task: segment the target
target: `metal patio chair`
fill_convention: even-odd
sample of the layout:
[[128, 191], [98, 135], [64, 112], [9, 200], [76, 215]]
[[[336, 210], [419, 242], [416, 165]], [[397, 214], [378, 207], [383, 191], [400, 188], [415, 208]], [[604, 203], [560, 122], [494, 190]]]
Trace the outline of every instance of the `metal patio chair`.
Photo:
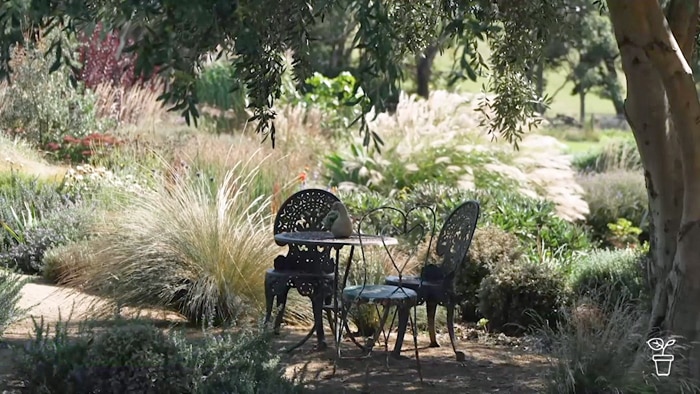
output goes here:
[[386, 285], [400, 285], [418, 293], [418, 305], [425, 303], [427, 310], [428, 324], [430, 339], [430, 347], [440, 347], [436, 337], [435, 326], [436, 309], [439, 304], [447, 309], [447, 327], [452, 347], [458, 361], [463, 361], [465, 357], [464, 353], [456, 349], [454, 326], [454, 312], [460, 301], [455, 293], [455, 275], [465, 262], [467, 255], [480, 214], [480, 206], [478, 202], [470, 200], [463, 203], [453, 210], [446, 220], [440, 232], [436, 245], [437, 255], [443, 259], [436, 264], [426, 264], [423, 268], [420, 276], [401, 277], [397, 276], [388, 276], [385, 281]]
[[[314, 315], [323, 314], [323, 304], [329, 304], [332, 293], [334, 277], [334, 260], [331, 255], [332, 248], [312, 248], [300, 245], [288, 244], [288, 251], [286, 255], [279, 255], [274, 262], [274, 268], [267, 270], [265, 274], [265, 286], [266, 306], [265, 325], [271, 318], [273, 304], [276, 298], [278, 311], [274, 324], [274, 332], [278, 334], [285, 310], [288, 292], [292, 288], [296, 288], [299, 294], [311, 298]], [[274, 224], [274, 234], [279, 234], [283, 232], [306, 231], [323, 231], [322, 224], [323, 219], [330, 210], [334, 202], [341, 201], [333, 194], [323, 189], [304, 189], [292, 195], [282, 204], [277, 213]], [[316, 327], [318, 337], [323, 338], [323, 327]]]
[[[359, 235], [363, 268], [362, 284], [345, 287], [342, 291], [340, 314], [341, 324], [337, 324], [336, 339], [337, 346], [336, 360], [344, 358], [341, 353], [341, 342], [343, 335], [343, 328], [347, 330], [347, 321], [351, 308], [366, 304], [373, 305], [380, 318], [379, 327], [367, 344], [363, 347], [364, 353], [361, 357], [369, 357], [381, 334], [384, 334], [384, 347], [388, 355], [399, 357], [404, 335], [410, 322], [415, 348], [416, 363], [421, 383], [422, 377], [417, 345], [416, 308], [419, 297], [416, 291], [402, 286], [401, 279], [392, 285], [368, 283], [366, 246], [362, 242], [362, 236], [368, 234], [369, 227], [374, 227], [372, 233], [381, 236], [384, 249], [394, 269], [400, 278], [408, 263], [418, 253], [419, 243], [428, 238], [431, 246], [435, 233], [435, 214], [432, 208], [422, 206], [414, 208], [405, 212], [393, 207], [385, 206], [368, 211], [358, 222], [357, 229]], [[393, 324], [398, 315], [397, 340], [393, 351], [388, 353], [388, 343]], [[391, 250], [385, 241], [386, 236], [398, 239], [407, 247]], [[416, 213], [420, 210], [428, 210], [428, 225]], [[384, 330], [390, 314], [393, 316], [388, 330]], [[399, 263], [397, 256], [406, 261]], [[379, 306], [384, 307], [381, 312]]]

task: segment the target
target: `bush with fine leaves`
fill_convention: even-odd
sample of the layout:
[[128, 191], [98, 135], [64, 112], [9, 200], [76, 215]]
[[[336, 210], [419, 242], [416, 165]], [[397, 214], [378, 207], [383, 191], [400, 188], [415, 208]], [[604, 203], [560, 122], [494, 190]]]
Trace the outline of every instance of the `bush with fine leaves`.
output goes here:
[[552, 326], [556, 323], [559, 308], [566, 301], [565, 282], [558, 272], [545, 264], [522, 261], [515, 264], [496, 267], [493, 272], [482, 281], [479, 293], [479, 310], [488, 320], [491, 329], [509, 334], [519, 334], [542, 321]]
[[5, 329], [18, 318], [19, 318], [24, 311], [18, 306], [21, 296], [21, 291], [27, 280], [11, 272], [1, 269], [0, 270], [0, 336], [1, 338]]
[[260, 193], [261, 188], [269, 184], [260, 170], [260, 164], [252, 164], [254, 157], [245, 162], [240, 162], [228, 171], [221, 182], [193, 177], [168, 187], [145, 187], [139, 195], [121, 204], [120, 209], [123, 213], [114, 220], [101, 223], [99, 237], [94, 238], [101, 246], [95, 253], [94, 264], [88, 264], [67, 284], [79, 286], [85, 291], [108, 297], [119, 304], [140, 307], [154, 307], [178, 311], [194, 322], [212, 324], [232, 323], [245, 314], [253, 315], [261, 311], [264, 305], [264, 272], [279, 253], [279, 249], [270, 235], [272, 220], [270, 200]]
[[110, 126], [97, 116], [96, 97], [89, 91], [71, 86], [69, 79], [70, 70], [62, 68], [52, 73], [48, 73], [53, 59], [44, 55], [48, 47], [50, 36], [34, 45], [28, 45], [23, 48], [18, 47], [14, 49], [13, 83], [6, 89], [0, 90], [0, 128], [12, 134], [19, 136], [32, 143], [42, 147], [51, 142], [62, 142], [65, 135], [81, 138], [95, 132], [103, 133]]
[[479, 317], [477, 310], [478, 306], [478, 293], [482, 280], [497, 266], [514, 264], [522, 255], [520, 243], [517, 237], [495, 226], [487, 225], [476, 230], [468, 252], [468, 258], [457, 272], [455, 285], [457, 293], [461, 300], [462, 318], [468, 321], [476, 321]]
[[584, 198], [588, 204], [590, 211], [586, 218], [587, 224], [591, 227], [593, 236], [600, 240], [605, 240], [609, 233], [608, 224], [616, 222], [620, 218], [628, 219], [636, 227], [646, 227], [646, 223], [642, 223], [648, 206], [648, 200], [644, 177], [639, 171], [612, 171], [614, 172], [596, 173], [580, 176], [578, 182], [585, 191]]
[[8, 175], [0, 175], [0, 266], [10, 267], [27, 274], [41, 273], [43, 269], [43, 255], [49, 248], [78, 240], [84, 236], [91, 214], [78, 195], [66, 193], [61, 185], [13, 173]]
[[63, 393], [123, 393], [127, 392], [172, 393], [242, 393], [249, 394], [298, 393], [302, 389], [283, 377], [276, 358], [271, 352], [269, 335], [245, 332], [221, 335], [209, 335], [192, 343], [176, 332], [167, 333], [148, 323], [136, 320], [116, 320], [103, 323], [112, 325], [104, 329], [90, 324], [81, 324], [77, 333], [69, 335], [68, 322], [57, 322], [52, 329], [42, 321], [35, 323], [34, 338], [27, 346], [19, 350], [18, 374], [32, 392]]
[[569, 282], [572, 290], [575, 295], [592, 297], [594, 301], [602, 305], [606, 299], [636, 301], [649, 299], [649, 292], [645, 276], [645, 255], [638, 250], [626, 249], [618, 250], [595, 250], [580, 258], [573, 266], [569, 276]]

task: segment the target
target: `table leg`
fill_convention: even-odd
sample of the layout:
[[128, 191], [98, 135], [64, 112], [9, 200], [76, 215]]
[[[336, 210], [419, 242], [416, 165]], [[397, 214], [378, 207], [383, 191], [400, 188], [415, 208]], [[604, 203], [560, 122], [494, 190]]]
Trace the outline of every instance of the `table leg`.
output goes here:
[[[335, 343], [336, 347], [340, 346], [342, 339], [342, 333], [344, 328], [349, 334], [349, 327], [341, 313], [337, 298], [338, 294], [337, 287], [338, 279], [338, 266], [336, 263], [336, 270], [335, 274], [336, 278], [336, 286], [334, 299], [335, 323], [336, 331], [334, 332], [335, 336]], [[343, 290], [347, 286], [347, 282], [352, 262], [354, 256], [355, 246], [351, 244], [350, 252], [344, 272], [342, 285]], [[351, 341], [359, 348], [365, 351], [365, 346], [361, 345], [353, 336], [350, 336]], [[339, 261], [339, 250], [336, 250], [336, 262]]]
[[[338, 348], [341, 340], [342, 327], [338, 327], [342, 324], [342, 320], [339, 325], [339, 316], [338, 291], [338, 283], [340, 248], [336, 248], [334, 270], [334, 277], [333, 298], [332, 296], [333, 303], [334, 325], [334, 340], [336, 348]], [[351, 250], [351, 256], [352, 254], [352, 248]]]
[[324, 285], [321, 284], [317, 294], [315, 294], [312, 300], [312, 304], [314, 320], [314, 325], [317, 337], [317, 349], [322, 350], [326, 348], [324, 327], [323, 322], [323, 307], [325, 296], [323, 289]]

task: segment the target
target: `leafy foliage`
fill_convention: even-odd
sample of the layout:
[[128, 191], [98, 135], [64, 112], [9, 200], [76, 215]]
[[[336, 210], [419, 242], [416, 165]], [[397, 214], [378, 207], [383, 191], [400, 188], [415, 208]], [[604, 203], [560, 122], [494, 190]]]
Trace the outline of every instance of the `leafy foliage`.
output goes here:
[[143, 85], [147, 82], [143, 76], [139, 77], [135, 72], [135, 56], [121, 51], [123, 45], [133, 45], [133, 39], [127, 38], [124, 43], [118, 31], [104, 31], [102, 25], [98, 24], [89, 35], [84, 33], [80, 35], [80, 43], [78, 47], [78, 57], [82, 66], [77, 74], [77, 80], [82, 81], [87, 87], [94, 89], [102, 84], [106, 84], [128, 89], [136, 85]]
[[196, 82], [196, 90], [197, 96], [201, 103], [210, 105], [221, 110], [231, 110], [237, 115], [243, 115], [247, 106], [246, 95], [246, 90], [237, 76], [235, 68], [229, 63], [222, 60], [218, 60], [204, 66], [200, 73], [198, 74]]
[[645, 220], [648, 204], [647, 193], [643, 176], [639, 172], [623, 171], [614, 171], [597, 174], [584, 175], [577, 180], [585, 191], [584, 198], [589, 206], [589, 213], [586, 219], [587, 223], [591, 228], [592, 237], [607, 244], [610, 233], [608, 224], [617, 222], [618, 219], [622, 218], [630, 221], [632, 225], [643, 230], [647, 228], [648, 224]]
[[96, 111], [97, 98], [91, 92], [84, 90], [81, 86], [73, 87], [69, 82], [70, 70], [65, 69], [49, 74], [51, 63], [44, 55], [47, 46], [43, 41], [20, 49], [14, 49], [13, 61], [15, 65], [12, 84], [0, 93], [2, 101], [0, 108], [0, 129], [5, 129], [12, 135], [20, 136], [30, 142], [43, 148], [50, 143], [61, 143], [65, 134], [80, 138], [92, 133], [105, 131], [110, 124], [98, 118]]
[[21, 295], [21, 290], [28, 280], [4, 269], [0, 269], [0, 339], [6, 328], [20, 317], [26, 311], [18, 307], [18, 305]]
[[605, 304], [606, 299], [636, 301], [640, 300], [649, 301], [649, 291], [647, 286], [645, 269], [646, 257], [638, 251], [627, 249], [620, 250], [596, 250], [585, 256], [581, 257], [573, 267], [569, 275], [569, 282], [572, 290], [576, 295], [590, 297], [599, 305]]
[[[361, 105], [363, 114], [390, 110], [397, 100], [402, 72], [401, 63], [406, 55], [420, 52], [440, 36], [447, 45], [487, 38], [492, 45], [493, 53], [491, 84], [498, 96], [485, 106], [494, 113], [487, 121], [492, 131], [502, 133], [507, 139], [515, 142], [540, 102], [527, 79], [523, 79], [533, 60], [542, 54], [546, 36], [553, 36], [562, 25], [560, 11], [564, 0], [553, 0], [535, 8], [519, 2], [494, 3], [486, 0], [425, 2], [296, 0], [283, 3], [264, 1], [234, 3], [218, 0], [199, 2], [176, 0], [165, 5], [157, 4], [100, 2], [96, 4], [78, 0], [65, 7], [61, 3], [25, 2], [9, 2], [0, 15], [0, 77], [10, 75], [11, 46], [37, 38], [40, 27], [62, 31], [66, 35], [55, 37], [48, 51], [55, 55], [54, 71], [63, 63], [72, 64], [73, 58], [67, 49], [70, 38], [82, 33], [91, 35], [99, 22], [106, 32], [116, 31], [132, 45], [125, 45], [123, 50], [136, 56], [134, 74], [149, 77], [157, 71], [171, 82], [161, 98], [174, 104], [172, 109], [183, 113], [187, 120], [198, 116], [195, 74], [201, 64], [203, 55], [213, 52], [234, 54], [231, 61], [248, 90], [250, 102], [260, 132], [271, 135], [274, 147], [274, 101], [279, 98], [284, 66], [281, 57], [284, 51], [291, 50], [296, 80], [300, 86], [310, 75], [310, 30], [333, 8], [345, 11], [357, 25], [352, 46], [359, 51], [358, 63], [353, 73], [357, 79], [356, 89], [362, 88], [369, 100]], [[482, 62], [472, 45], [460, 63], [471, 75], [474, 65]], [[365, 133], [365, 144], [369, 144], [372, 135], [363, 116], [360, 123]], [[488, 30], [488, 25], [502, 28]]]
[[479, 304], [478, 295], [482, 280], [496, 267], [505, 266], [516, 263], [522, 254], [520, 243], [517, 237], [493, 225], [479, 226], [475, 233], [468, 252], [468, 258], [457, 273], [455, 284], [457, 294], [462, 301], [462, 318], [467, 321], [476, 321], [478, 317], [477, 309]]
[[89, 217], [80, 200], [63, 192], [61, 186], [11, 173], [7, 178], [0, 179], [0, 224], [2, 228], [0, 240], [0, 265], [19, 269], [22, 273], [33, 274], [40, 273], [43, 268], [43, 256], [46, 250], [54, 246], [84, 237], [83, 226], [88, 223]]
[[321, 110], [325, 114], [324, 126], [331, 130], [343, 130], [349, 128], [361, 114], [360, 108], [354, 105], [350, 107], [349, 103], [366, 101], [363, 91], [355, 88], [356, 80], [349, 72], [343, 71], [337, 77], [329, 78], [317, 72], [305, 81], [307, 92], [302, 95], [291, 96], [288, 100], [292, 104], [304, 104], [308, 109], [312, 108]]
[[299, 393], [299, 388], [283, 377], [270, 350], [270, 342], [268, 336], [245, 332], [236, 334], [208, 335], [197, 344], [189, 343], [177, 332], [167, 334], [150, 324], [136, 320], [119, 320], [106, 322], [114, 326], [103, 329], [93, 324], [81, 324], [76, 335], [69, 335], [68, 322], [59, 321], [52, 327], [42, 321], [35, 322], [34, 337], [29, 345], [20, 350], [19, 365], [20, 375], [33, 392], [89, 393], [110, 392], [203, 393], [219, 392], [254, 393]]
[[564, 281], [558, 272], [543, 264], [521, 262], [517, 264], [506, 265], [498, 267], [482, 281], [479, 293], [479, 310], [489, 321], [490, 328], [508, 333], [520, 333], [543, 321], [552, 326], [556, 324], [559, 309], [566, 300]]

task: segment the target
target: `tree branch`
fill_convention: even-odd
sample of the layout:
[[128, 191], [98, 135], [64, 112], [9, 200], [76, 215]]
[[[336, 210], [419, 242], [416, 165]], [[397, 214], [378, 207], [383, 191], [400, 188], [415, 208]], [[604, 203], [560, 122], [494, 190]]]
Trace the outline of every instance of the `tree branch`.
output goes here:
[[671, 30], [677, 41], [687, 61], [690, 62], [694, 55], [695, 43], [695, 36], [697, 31], [700, 6], [700, 0], [671, 0], [667, 8], [666, 17]]

